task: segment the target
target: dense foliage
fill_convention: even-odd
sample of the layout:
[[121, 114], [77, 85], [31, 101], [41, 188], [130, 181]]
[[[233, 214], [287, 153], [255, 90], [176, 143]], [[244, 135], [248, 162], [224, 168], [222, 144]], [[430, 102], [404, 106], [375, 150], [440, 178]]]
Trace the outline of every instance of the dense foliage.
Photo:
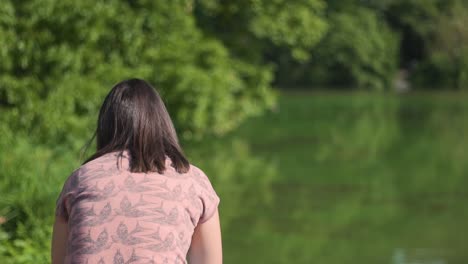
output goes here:
[[277, 64], [276, 80], [279, 85], [286, 87], [296, 86], [307, 87], [338, 87], [351, 88], [392, 89], [396, 79], [400, 77], [397, 70], [404, 73], [404, 78], [411, 82], [413, 88], [462, 89], [466, 86], [467, 71], [466, 66], [468, 61], [466, 51], [468, 47], [466, 21], [468, 10], [467, 1], [459, 0], [329, 0], [325, 9], [326, 19], [329, 25], [328, 32], [321, 40], [319, 44], [310, 49], [311, 59], [299, 63], [291, 58], [278, 53], [272, 60]]
[[[104, 1], [51, 1], [9, 1], [2, 3], [1, 22], [2, 41], [0, 87], [0, 100], [4, 109], [1, 121], [10, 124], [11, 128], [27, 131], [40, 136], [40, 140], [51, 139], [62, 141], [71, 136], [80, 136], [90, 127], [89, 116], [95, 113], [104, 95], [114, 83], [123, 78], [137, 76], [146, 79], [160, 88], [168, 102], [169, 108], [176, 112], [175, 119], [179, 128], [189, 136], [193, 133], [223, 133], [231, 129], [247, 116], [257, 113], [273, 103], [269, 89], [271, 73], [265, 69], [253, 67], [246, 62], [231, 57], [227, 49], [218, 40], [203, 35], [195, 24], [188, 1]], [[63, 115], [71, 116], [62, 123]]]
[[[238, 183], [247, 182], [256, 188], [268, 189], [268, 181], [274, 176], [274, 169], [270, 169], [252, 179], [252, 173], [267, 163], [251, 154], [247, 145], [234, 142], [229, 147], [209, 144], [196, 145], [196, 139], [222, 135], [233, 130], [246, 119], [274, 106], [275, 96], [271, 85], [321, 87], [336, 86], [380, 90], [391, 89], [398, 68], [408, 71], [414, 86], [426, 87], [430, 86], [462, 89], [468, 85], [468, 34], [466, 28], [468, 13], [466, 2], [461, 0], [272, 0], [108, 0], [104, 1], [84, 0], [3, 0], [0, 6], [0, 165], [0, 256], [2, 263], [48, 263], [50, 231], [55, 199], [65, 178], [80, 162], [79, 151], [92, 135], [100, 103], [113, 84], [125, 78], [138, 77], [146, 79], [161, 92], [183, 140], [190, 147], [189, 154], [208, 169], [208, 174], [217, 175], [213, 183], [232, 188], [219, 187], [221, 196], [242, 196], [247, 191]], [[223, 215], [226, 224], [235, 220], [234, 209]], [[248, 206], [232, 200], [226, 203], [231, 209]], [[216, 159], [210, 157], [211, 153], [217, 153]]]
[[[292, 65], [293, 77], [298, 84], [306, 87], [312, 84], [326, 86], [356, 87], [374, 90], [385, 90], [392, 86], [393, 77], [397, 69], [398, 63], [398, 36], [390, 30], [389, 26], [378, 17], [370, 8], [356, 8], [351, 11], [337, 11], [329, 14], [329, 30], [314, 51], [312, 60], [307, 63]], [[291, 77], [282, 75], [280, 81], [287, 83]]]
[[432, 30], [432, 41], [427, 45], [429, 53], [428, 58], [418, 67], [418, 71], [414, 81], [421, 86], [428, 86], [435, 87], [446, 86], [458, 89], [462, 89], [468, 87], [468, 30], [465, 28], [468, 23], [468, 9], [459, 3], [450, 7], [446, 13], [438, 17], [436, 21], [436, 25]]
[[204, 31], [222, 40], [225, 45], [236, 55], [253, 62], [263, 63], [269, 61], [265, 56], [275, 47], [285, 48], [288, 54], [299, 60], [304, 60], [308, 58], [308, 50], [319, 41], [327, 30], [327, 24], [324, 17], [325, 1], [321, 0], [297, 0], [293, 1], [277, 0], [251, 0], [231, 1], [209, 0], [200, 0], [195, 10], [197, 22]]
[[[247, 117], [258, 114], [274, 104], [274, 95], [271, 88], [274, 68], [248, 56], [240, 56], [234, 52], [235, 45], [226, 45], [229, 41], [200, 27], [194, 12], [197, 7], [208, 10], [216, 5], [189, 0], [157, 1], [31, 0], [20, 1], [4, 0], [0, 6], [0, 126], [0, 193], [0, 258], [3, 263], [48, 263], [50, 232], [55, 200], [64, 180], [79, 163], [79, 151], [91, 136], [95, 125], [98, 109], [105, 95], [113, 84], [125, 78], [134, 77], [144, 78], [157, 87], [166, 102], [178, 130], [184, 141], [191, 140], [209, 135], [221, 135], [236, 127]], [[252, 50], [261, 54], [261, 45], [279, 45], [293, 53], [313, 46], [321, 37], [315, 33], [307, 33], [306, 27], [325, 24], [318, 15], [308, 16], [307, 10], [321, 10], [323, 4], [320, 0], [297, 1], [304, 15], [294, 22], [305, 26], [300, 30], [287, 30], [292, 16], [284, 10], [284, 20], [274, 20], [275, 12], [286, 2], [277, 1], [278, 9], [270, 10], [266, 2], [244, 3], [244, 11], [251, 14], [249, 32], [239, 32], [239, 39], [246, 34], [254, 37], [259, 49]], [[207, 170], [208, 174], [215, 174], [223, 182], [238, 182], [248, 178], [251, 168], [262, 166], [263, 162], [253, 157], [249, 158], [247, 145], [236, 152], [216, 150], [219, 158], [238, 157], [229, 161], [215, 160]], [[250, 180], [260, 183], [272, 173], [265, 173], [262, 177]], [[188, 150], [190, 156], [199, 157], [203, 154]], [[235, 190], [229, 190], [232, 195], [243, 195]], [[246, 168], [241, 171], [234, 171], [239, 167]], [[233, 208], [236, 203], [226, 203]], [[227, 192], [219, 189], [221, 195]], [[224, 222], [230, 218], [226, 214]]]

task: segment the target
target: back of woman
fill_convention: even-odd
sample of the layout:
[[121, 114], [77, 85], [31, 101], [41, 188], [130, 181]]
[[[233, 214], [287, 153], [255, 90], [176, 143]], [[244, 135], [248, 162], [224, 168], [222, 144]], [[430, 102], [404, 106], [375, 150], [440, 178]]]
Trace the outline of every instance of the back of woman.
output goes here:
[[133, 79], [116, 85], [105, 100], [98, 120], [96, 153], [67, 178], [57, 202], [52, 251], [53, 263], [180, 263], [187, 263], [187, 254], [191, 255], [191, 263], [221, 263], [221, 245], [217, 207], [220, 202], [207, 176], [198, 168], [188, 162], [179, 146], [172, 123], [159, 96], [150, 85], [141, 80]]

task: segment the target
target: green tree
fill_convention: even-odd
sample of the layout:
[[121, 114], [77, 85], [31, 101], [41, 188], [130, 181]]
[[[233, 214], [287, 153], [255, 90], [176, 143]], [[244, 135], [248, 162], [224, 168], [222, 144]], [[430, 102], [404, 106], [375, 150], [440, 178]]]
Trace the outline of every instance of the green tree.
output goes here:
[[271, 71], [265, 68], [258, 69], [247, 62], [232, 57], [222, 43], [213, 37], [205, 36], [197, 27], [192, 12], [191, 1], [97, 1], [86, 0], [82, 1], [28, 0], [24, 1], [3, 1], [0, 10], [0, 86], [1, 122], [12, 130], [30, 135], [42, 142], [71, 142], [89, 132], [96, 117], [97, 109], [105, 94], [114, 83], [124, 78], [135, 76], [147, 79], [161, 90], [175, 119], [178, 128], [187, 137], [209, 134], [222, 134], [234, 128], [246, 117], [259, 113], [274, 102], [269, 87], [272, 78]]
[[[0, 191], [3, 195], [0, 201], [0, 223], [0, 241], [0, 259], [6, 263], [45, 263], [48, 259], [49, 236], [54, 202], [64, 178], [78, 165], [77, 152], [89, 137], [94, 129], [99, 106], [112, 85], [124, 78], [137, 77], [146, 79], [160, 90], [179, 131], [185, 139], [225, 133], [233, 129], [249, 116], [258, 114], [274, 104], [274, 95], [271, 89], [273, 70], [271, 66], [262, 65], [262, 61], [241, 53], [238, 45], [231, 45], [225, 34], [210, 34], [205, 28], [201, 29], [195, 9], [203, 4], [192, 0], [161, 1], [145, 0], [132, 1], [114, 0], [103, 1], [83, 0], [26, 0], [22, 1], [4, 0], [0, 6], [0, 135]], [[253, 16], [249, 23], [249, 29], [238, 35], [239, 39], [251, 36], [256, 40], [241, 48], [246, 49], [253, 43], [260, 45], [253, 51], [263, 55], [262, 45], [281, 45], [288, 49], [305, 49], [318, 41], [321, 35], [304, 35], [306, 28], [317, 23], [321, 26], [324, 22], [317, 15], [306, 16], [309, 9], [301, 10], [305, 24], [293, 31], [287, 28], [291, 15], [282, 11], [287, 20], [271, 26], [276, 13], [264, 2], [257, 2], [244, 11]], [[231, 170], [224, 175], [223, 182], [237, 175]], [[319, 3], [318, 10], [323, 3], [317, 0], [304, 2]]]
[[210, 0], [198, 0], [195, 9], [198, 25], [209, 35], [218, 37], [229, 49], [235, 55], [257, 65], [257, 67], [266, 68], [265, 64], [277, 64], [275, 58], [285, 54], [292, 57], [296, 60], [306, 60], [309, 55], [309, 50], [320, 41], [327, 29], [327, 24], [324, 15], [326, 5], [324, 0], [275, 0], [271, 1], [263, 0], [248, 0], [232, 1]]
[[279, 74], [283, 83], [294, 82], [302, 86], [336, 86], [350, 88], [354, 87], [375, 90], [382, 90], [390, 88], [398, 63], [398, 35], [393, 32], [379, 15], [371, 9], [363, 7], [346, 8], [329, 12], [329, 30], [322, 40], [312, 51], [312, 59], [306, 63], [300, 64], [291, 62], [278, 66], [285, 72]]
[[419, 83], [426, 85], [448, 86], [449, 88], [462, 89], [468, 87], [468, 30], [465, 29], [468, 22], [468, 8], [460, 3], [453, 5], [447, 13], [440, 14], [434, 27], [431, 37], [434, 40], [428, 44], [429, 56], [420, 69], [419, 77]]
[[[398, 54], [397, 37], [389, 28], [385, 22], [381, 21], [377, 15], [369, 9], [365, 8], [356, 8], [353, 12], [345, 13], [337, 13], [331, 14], [330, 19], [331, 28], [329, 34], [324, 39], [319, 48], [323, 48], [319, 52], [324, 64], [330, 69], [331, 78], [335, 79], [342, 84], [353, 85], [359, 87], [380, 90], [391, 87], [392, 81], [398, 62]], [[339, 69], [337, 72], [332, 69]]]
[[467, 6], [465, 1], [457, 0], [392, 0], [384, 9], [386, 16], [393, 29], [399, 32], [402, 36], [400, 45], [401, 49], [401, 66], [411, 70], [413, 83], [419, 87], [437, 87], [460, 88], [464, 82], [467, 62], [466, 49], [467, 43], [465, 39], [466, 31], [463, 27], [463, 23], [466, 23]]

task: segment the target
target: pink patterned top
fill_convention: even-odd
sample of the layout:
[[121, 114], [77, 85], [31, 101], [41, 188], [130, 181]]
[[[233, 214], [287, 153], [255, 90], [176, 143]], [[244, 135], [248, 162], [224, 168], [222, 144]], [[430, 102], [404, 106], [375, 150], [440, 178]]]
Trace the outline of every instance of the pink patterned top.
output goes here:
[[163, 174], [155, 173], [133, 173], [129, 171], [129, 160], [127, 152], [120, 156], [118, 152], [113, 152], [91, 161], [77, 169], [67, 180], [57, 201], [56, 214], [66, 219], [69, 227], [68, 246], [65, 263], [74, 263], [78, 264], [91, 263], [105, 264], [144, 263], [187, 263], [186, 258], [194, 229], [198, 224], [208, 220], [215, 212], [219, 203], [219, 199], [206, 175], [198, 168], [192, 165], [188, 173], [180, 174], [172, 167], [170, 159], [166, 159], [166, 170]]

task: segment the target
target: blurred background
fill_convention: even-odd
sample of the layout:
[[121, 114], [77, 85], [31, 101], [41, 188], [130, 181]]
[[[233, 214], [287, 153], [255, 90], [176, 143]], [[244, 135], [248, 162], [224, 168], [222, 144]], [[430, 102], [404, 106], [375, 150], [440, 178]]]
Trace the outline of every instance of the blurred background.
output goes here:
[[225, 263], [350, 263], [429, 264], [468, 263], [468, 103], [468, 2], [463, 0], [201, 0], [0, 0], [0, 263], [48, 263], [55, 202], [64, 181], [92, 150], [81, 155], [82, 148], [93, 134], [100, 105], [111, 87], [121, 80], [132, 77], [144, 78], [157, 87], [166, 102], [190, 161], [207, 173], [220, 197]]

